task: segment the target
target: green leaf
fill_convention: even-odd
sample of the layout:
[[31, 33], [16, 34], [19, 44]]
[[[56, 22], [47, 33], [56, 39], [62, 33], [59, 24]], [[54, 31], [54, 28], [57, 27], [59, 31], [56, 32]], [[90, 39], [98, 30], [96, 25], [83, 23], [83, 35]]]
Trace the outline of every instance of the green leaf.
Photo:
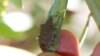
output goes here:
[[4, 2], [8, 0], [0, 0], [0, 4], [4, 3]]
[[39, 38], [39, 42], [40, 46], [43, 51], [53, 51], [53, 52], [57, 50], [59, 42], [60, 37], [59, 39], [59, 37], [62, 25], [63, 21], [63, 20], [65, 17], [66, 9], [68, 0], [55, 0], [49, 12], [48, 16], [48, 20], [43, 24], [41, 26]]
[[0, 18], [0, 36], [4, 36], [9, 39], [13, 40], [17, 40], [22, 39], [20, 37], [24, 34], [20, 32], [15, 32], [5, 24], [2, 20], [2, 18]]
[[68, 0], [55, 0], [55, 1], [51, 8], [49, 12], [49, 16], [54, 16], [58, 14], [58, 13], [63, 14], [65, 13], [66, 9], [67, 5], [66, 7], [67, 3]]
[[21, 9], [22, 7], [22, 0], [10, 0], [17, 8]]
[[0, 15], [1, 17], [2, 12], [6, 10], [6, 7], [1, 4], [0, 5]]
[[[68, 0], [55, 0], [50, 10], [48, 16], [51, 18], [49, 19], [53, 19], [53, 24], [55, 25], [56, 30], [54, 32], [54, 36], [55, 34], [54, 38], [54, 42], [52, 42], [52, 44], [49, 48], [48, 50], [53, 51], [55, 51], [57, 48], [59, 43], [59, 39], [60, 31], [63, 23], [63, 19], [64, 21], [66, 11], [67, 5]], [[56, 24], [54, 24], [54, 23], [55, 23]]]
[[100, 0], [86, 0], [86, 1], [91, 12], [93, 17], [94, 17], [95, 22], [96, 22], [99, 29], [100, 31]]

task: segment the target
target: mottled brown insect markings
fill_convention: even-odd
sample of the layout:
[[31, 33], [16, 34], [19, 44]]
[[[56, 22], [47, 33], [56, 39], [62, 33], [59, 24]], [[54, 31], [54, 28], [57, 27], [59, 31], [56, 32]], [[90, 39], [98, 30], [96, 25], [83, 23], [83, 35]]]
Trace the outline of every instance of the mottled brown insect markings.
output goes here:
[[53, 51], [48, 49], [55, 44], [53, 44], [55, 38], [55, 34], [56, 28], [54, 22], [53, 24], [53, 20], [50, 16], [44, 25], [43, 23], [41, 26], [40, 32], [39, 41], [40, 46], [43, 51]]

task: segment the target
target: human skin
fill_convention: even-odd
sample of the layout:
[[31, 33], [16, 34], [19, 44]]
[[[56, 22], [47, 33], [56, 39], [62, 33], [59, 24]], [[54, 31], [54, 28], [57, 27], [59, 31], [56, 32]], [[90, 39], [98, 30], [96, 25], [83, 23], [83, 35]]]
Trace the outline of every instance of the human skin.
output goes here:
[[90, 55], [93, 56], [100, 56], [100, 42], [99, 42], [94, 49], [92, 54]]
[[60, 33], [60, 39], [58, 47], [56, 51], [58, 53], [63, 56], [79, 56], [79, 47], [78, 43], [77, 38], [73, 33], [68, 30], [62, 29]]

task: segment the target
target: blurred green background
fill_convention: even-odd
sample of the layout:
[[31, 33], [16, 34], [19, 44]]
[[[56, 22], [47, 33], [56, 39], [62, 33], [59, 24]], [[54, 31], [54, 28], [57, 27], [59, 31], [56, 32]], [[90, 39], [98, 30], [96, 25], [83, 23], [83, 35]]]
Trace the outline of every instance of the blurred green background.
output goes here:
[[[40, 53], [41, 51], [39, 47], [38, 40], [39, 33], [40, 29], [40, 25], [44, 23], [45, 23], [46, 19], [47, 21], [47, 16], [51, 6], [53, 2], [53, 0], [0, 0], [0, 45], [7, 45], [20, 48], [30, 51], [36, 54]], [[67, 10], [67, 15], [65, 19], [64, 20], [63, 26], [62, 27], [63, 29], [67, 29], [74, 33], [77, 37], [79, 39], [82, 33], [84, 27], [86, 23], [88, 16], [90, 12], [87, 6], [87, 5], [84, 0], [69, 0]], [[88, 30], [86, 34], [86, 38], [84, 42], [83, 41], [83, 45], [80, 48], [80, 50], [81, 56], [90, 56], [90, 55], [92, 52], [95, 46], [100, 40], [99, 41], [100, 37], [99, 39], [100, 35], [100, 33], [92, 17], [91, 18], [89, 25]]]

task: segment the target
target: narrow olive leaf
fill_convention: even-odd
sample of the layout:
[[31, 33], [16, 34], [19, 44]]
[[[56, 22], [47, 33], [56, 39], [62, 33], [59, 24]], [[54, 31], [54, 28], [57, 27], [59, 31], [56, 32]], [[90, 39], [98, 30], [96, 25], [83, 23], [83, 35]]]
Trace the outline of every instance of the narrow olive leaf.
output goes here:
[[21, 9], [23, 5], [22, 2], [22, 0], [10, 0], [10, 2], [14, 4], [18, 9]]
[[65, 14], [68, 0], [55, 0], [50, 10], [48, 15], [48, 19], [46, 23], [41, 25], [41, 29], [39, 39], [40, 46], [43, 51], [56, 51], [56, 50], [58, 46], [60, 32], [64, 17], [66, 16], [64, 16]]
[[81, 47], [86, 38], [87, 33], [90, 20], [91, 12], [88, 17], [87, 21], [85, 25], [82, 33], [79, 40], [80, 47]]
[[65, 13], [67, 5], [68, 0], [55, 0], [49, 12], [49, 16], [52, 16], [53, 17], [58, 15], [59, 12], [60, 15]]
[[100, 56], [100, 42], [99, 42], [94, 49], [92, 54], [90, 55], [93, 56]]
[[91, 12], [93, 17], [94, 17], [94, 19], [100, 31], [100, 0], [86, 0], [86, 1]]
[[52, 5], [51, 9], [49, 13], [49, 16], [53, 19], [53, 23], [55, 27], [54, 36], [53, 42], [50, 43], [52, 44], [49, 49], [55, 51], [57, 48], [59, 44], [59, 37], [61, 29], [62, 24], [65, 17], [65, 16], [67, 5], [68, 0], [55, 0], [53, 5]]

